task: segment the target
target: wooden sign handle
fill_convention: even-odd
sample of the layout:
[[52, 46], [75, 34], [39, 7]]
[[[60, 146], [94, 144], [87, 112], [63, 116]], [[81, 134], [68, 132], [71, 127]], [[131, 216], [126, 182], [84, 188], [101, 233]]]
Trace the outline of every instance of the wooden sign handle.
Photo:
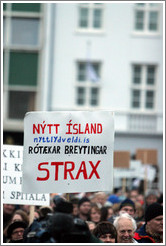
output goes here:
[[148, 173], [147, 166], [147, 152], [144, 152], [144, 161], [145, 167], [144, 180], [144, 194], [146, 194], [148, 184], [148, 180], [147, 179], [148, 174], [147, 171]]
[[70, 202], [70, 198], [69, 193], [66, 193], [66, 199], [69, 203]]
[[122, 181], [122, 189], [123, 195], [126, 191], [126, 178], [123, 178]]
[[34, 218], [35, 206], [34, 205], [30, 205], [30, 209], [29, 220], [29, 225], [33, 222]]

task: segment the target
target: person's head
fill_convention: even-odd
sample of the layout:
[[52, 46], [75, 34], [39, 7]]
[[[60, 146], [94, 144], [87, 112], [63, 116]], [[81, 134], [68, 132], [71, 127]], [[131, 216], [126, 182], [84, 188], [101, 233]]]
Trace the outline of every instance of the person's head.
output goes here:
[[142, 205], [138, 202], [135, 202], [135, 218], [140, 218], [144, 216], [144, 209]]
[[144, 198], [143, 194], [138, 194], [137, 198], [137, 202], [139, 202], [142, 206], [144, 203]]
[[92, 205], [89, 213], [90, 219], [92, 222], [97, 223], [100, 221], [101, 217], [101, 212], [100, 208], [96, 205]]
[[95, 241], [95, 238], [92, 238], [92, 235], [86, 222], [83, 220], [79, 218], [72, 218], [74, 217], [70, 214], [58, 212], [52, 215], [49, 219], [48, 228], [47, 228], [50, 234], [55, 240], [58, 243], [90, 243]]
[[123, 213], [121, 212], [127, 213], [133, 217], [134, 217], [135, 211], [135, 204], [132, 200], [128, 199], [125, 199], [125, 200], [121, 202], [119, 209], [119, 213]]
[[146, 195], [145, 196], [145, 201], [147, 206], [148, 206], [153, 203], [157, 202], [158, 198], [158, 193], [156, 191], [152, 190], [151, 191], [147, 191]]
[[61, 200], [61, 198], [56, 201], [56, 205], [57, 206], [53, 207], [53, 211], [55, 212], [59, 212], [72, 214], [73, 210], [73, 204], [70, 202], [62, 198]]
[[120, 203], [116, 203], [112, 205], [113, 210], [114, 214], [114, 215], [118, 215], [119, 213], [119, 211]]
[[112, 215], [113, 217], [114, 212], [112, 207], [107, 207], [108, 209], [108, 214], [107, 219], [111, 217]]
[[116, 217], [114, 223], [113, 223], [117, 231], [117, 242], [120, 243], [132, 243], [133, 237], [134, 237], [134, 233], [136, 229], [137, 228], [136, 223], [132, 216], [131, 216], [127, 213], [123, 213], [119, 215], [121, 216]]
[[57, 194], [59, 193], [51, 193], [50, 196], [50, 205], [54, 210], [54, 207], [56, 206], [55, 202], [56, 204], [56, 197], [61, 197]]
[[112, 218], [112, 216], [114, 213], [113, 208], [110, 206], [105, 206], [107, 207], [102, 207], [101, 210], [101, 221], [107, 221], [111, 216]]
[[70, 200], [73, 205], [73, 213], [71, 213], [75, 216], [79, 215], [78, 214], [78, 203], [79, 199], [75, 197]]
[[43, 217], [43, 219], [47, 217], [48, 214], [53, 212], [53, 210], [51, 206], [41, 206], [39, 210], [39, 218], [42, 219]]
[[134, 202], [138, 201], [137, 200], [138, 194], [139, 194], [137, 189], [132, 189], [131, 191], [130, 189], [129, 195], [129, 199], [133, 201]]
[[51, 206], [54, 211], [56, 211], [56, 210], [60, 203], [64, 203], [63, 202], [67, 200], [64, 198], [64, 197], [57, 194], [52, 197], [52, 202]]
[[7, 232], [7, 236], [10, 240], [12, 242], [22, 242], [23, 238], [24, 231], [27, 226], [27, 224], [22, 221], [15, 221], [11, 223], [8, 227]]
[[163, 206], [162, 206], [158, 203], [154, 203], [150, 205], [149, 205], [146, 210], [145, 212], [145, 216], [146, 230], [153, 234], [155, 233], [162, 234], [163, 232]]
[[57, 242], [62, 242], [63, 238], [63, 235], [71, 232], [74, 225], [73, 218], [71, 214], [62, 213], [60, 212], [56, 212], [50, 217], [49, 218], [48, 229], [51, 235], [56, 241]]
[[105, 243], [115, 243], [117, 240], [117, 233], [115, 228], [114, 225], [107, 221], [103, 221], [99, 223], [98, 223], [93, 231], [92, 230], [93, 235], [94, 235], [98, 238]]
[[8, 215], [12, 215], [15, 209], [15, 205], [11, 204], [3, 204], [3, 213]]
[[105, 192], [98, 192], [94, 195], [95, 199], [95, 202], [101, 206], [101, 207], [104, 206], [104, 205], [107, 200], [107, 196]]
[[88, 215], [91, 208], [91, 204], [90, 200], [86, 197], [84, 197], [80, 199], [78, 203], [79, 215], [80, 213], [84, 215]]
[[12, 218], [12, 222], [17, 221], [19, 220], [25, 222], [28, 226], [29, 222], [29, 218], [27, 214], [27, 213], [20, 209], [19, 209], [15, 211]]
[[93, 199], [95, 192], [86, 192], [85, 191], [84, 196], [91, 200], [92, 199]]

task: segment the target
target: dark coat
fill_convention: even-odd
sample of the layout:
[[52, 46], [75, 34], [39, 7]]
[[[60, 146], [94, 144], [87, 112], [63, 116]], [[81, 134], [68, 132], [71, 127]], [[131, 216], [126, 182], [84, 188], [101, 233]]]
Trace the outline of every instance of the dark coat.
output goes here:
[[148, 233], [147, 235], [145, 224], [144, 225], [140, 227], [140, 229], [135, 232], [134, 238], [137, 242], [138, 240], [138, 243], [155, 243], [155, 241]]

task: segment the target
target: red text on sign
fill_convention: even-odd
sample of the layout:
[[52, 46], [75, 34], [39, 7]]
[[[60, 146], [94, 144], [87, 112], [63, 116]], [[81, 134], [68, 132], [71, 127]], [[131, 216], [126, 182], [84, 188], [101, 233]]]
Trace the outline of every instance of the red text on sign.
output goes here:
[[[75, 177], [74, 178], [73, 172], [75, 169], [75, 163], [71, 161], [63, 162], [51, 162], [51, 166], [54, 166], [55, 173], [55, 177], [54, 179], [56, 182], [59, 178], [59, 173], [61, 169], [61, 172], [63, 168], [64, 174], [64, 180], [66, 180], [69, 176], [71, 180], [78, 179], [82, 173], [83, 178], [86, 179], [91, 179], [95, 174], [95, 178], [100, 179], [100, 177], [97, 171], [97, 167], [98, 167], [101, 161], [100, 159], [95, 165], [92, 161], [88, 161], [88, 163], [91, 167], [91, 173], [88, 174], [85, 161], [82, 161]], [[38, 171], [40, 171], [44, 173], [44, 177], [37, 177], [37, 180], [40, 181], [47, 181], [50, 177], [50, 172], [48, 168], [49, 168], [49, 162], [43, 162], [38, 165]]]

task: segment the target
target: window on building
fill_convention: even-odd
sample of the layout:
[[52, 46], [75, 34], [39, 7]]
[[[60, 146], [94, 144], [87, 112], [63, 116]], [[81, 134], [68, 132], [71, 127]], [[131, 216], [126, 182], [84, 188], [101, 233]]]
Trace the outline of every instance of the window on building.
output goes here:
[[76, 81], [77, 79], [76, 88], [76, 104], [79, 106], [83, 106], [94, 107], [99, 106], [100, 89], [100, 85], [101, 63], [97, 62], [90, 63], [84, 62], [78, 62], [77, 65], [77, 76]]
[[156, 65], [140, 65], [136, 64], [132, 66], [132, 81], [131, 100], [131, 106], [133, 109], [144, 110], [154, 110], [155, 108], [155, 103], [156, 83], [156, 72], [157, 68]]
[[103, 27], [103, 4], [101, 3], [83, 3], [79, 4], [79, 21], [78, 23], [79, 29], [87, 30], [91, 31], [92, 30], [101, 30]]
[[154, 33], [159, 32], [159, 21], [160, 7], [160, 3], [136, 3], [135, 6], [135, 19], [134, 30], [138, 32], [149, 33]]
[[37, 18], [18, 18], [15, 17], [11, 19], [11, 45], [26, 45], [37, 46], [39, 43], [39, 28], [40, 20]]
[[28, 108], [28, 111], [33, 111], [35, 106], [35, 94], [34, 92], [18, 91], [10, 91], [9, 94], [9, 118], [14, 119], [23, 119], [21, 118], [25, 115], [25, 111], [26, 113]]
[[26, 112], [30, 111], [34, 111], [36, 108], [36, 99], [38, 83], [38, 79], [39, 59], [41, 47], [40, 34], [40, 29], [42, 14], [41, 4], [37, 3], [6, 3], [3, 8], [4, 24], [3, 22], [4, 30], [4, 53], [3, 51], [4, 65], [4, 99], [6, 102], [6, 120], [23, 120]]

